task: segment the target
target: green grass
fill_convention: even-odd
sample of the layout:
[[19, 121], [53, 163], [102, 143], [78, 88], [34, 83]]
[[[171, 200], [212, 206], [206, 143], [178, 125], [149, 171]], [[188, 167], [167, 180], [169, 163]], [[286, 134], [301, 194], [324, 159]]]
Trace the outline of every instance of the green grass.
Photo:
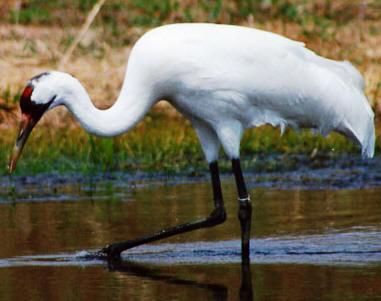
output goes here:
[[[105, 32], [104, 39], [108, 44], [115, 46], [125, 46], [134, 41], [127, 37], [126, 32], [133, 27], [150, 27], [168, 23], [181, 22], [206, 22], [236, 24], [247, 23], [248, 19], [254, 19], [254, 24], [264, 24], [270, 22], [279, 22], [297, 24], [301, 29], [301, 34], [308, 39], [315, 37], [325, 40], [334, 38], [339, 28], [360, 18], [364, 20], [376, 20], [381, 18], [381, 2], [377, 0], [370, 1], [365, 7], [360, 1], [336, 0], [313, 1], [303, 0], [196, 0], [185, 1], [176, 0], [107, 0], [94, 21], [93, 26], [100, 28]], [[3, 8], [4, 18], [0, 18], [0, 23], [11, 23], [41, 25], [56, 25], [60, 27], [69, 27], [82, 25], [96, 0], [29, 0], [23, 4], [19, 10], [15, 10], [11, 4]]]
[[[238, 23], [252, 14], [258, 22], [263, 22], [272, 19], [282, 19], [302, 24], [306, 19], [313, 17], [317, 23], [324, 22], [328, 20], [335, 22], [348, 22], [361, 13], [358, 8], [359, 1], [331, 0], [320, 1], [316, 3], [312, 1], [302, 0], [209, 0], [188, 1], [174, 0], [108, 0], [99, 14], [98, 22], [107, 19], [112, 19], [122, 26], [151, 26], [176, 21], [202, 21], [224, 23]], [[8, 21], [24, 24], [81, 24], [86, 15], [98, 0], [29, 0], [23, 4], [19, 11], [12, 10], [11, 5], [8, 11]], [[379, 0], [375, 0], [368, 5], [376, 10], [381, 6]]]
[[[143, 123], [125, 135], [113, 138], [102, 138], [90, 135], [81, 129], [73, 128], [52, 129], [37, 125], [29, 140], [19, 161], [15, 173], [17, 175], [28, 175], [46, 172], [55, 172], [64, 173], [70, 171], [81, 172], [85, 174], [111, 172], [115, 171], [130, 172], [136, 171], [176, 173], [181, 172], [193, 174], [206, 170], [207, 166], [195, 132], [189, 123], [181, 118], [171, 118], [162, 113], [153, 112], [148, 115]], [[316, 147], [319, 156], [329, 156], [333, 154], [348, 153], [359, 153], [359, 148], [341, 136], [334, 134], [328, 137], [314, 136], [308, 131], [302, 131], [299, 135], [290, 129], [281, 137], [278, 129], [268, 126], [246, 131], [241, 146], [242, 156], [254, 161], [265, 155], [276, 154], [290, 155], [295, 154], [303, 154], [310, 155]], [[5, 140], [0, 138], [0, 175], [5, 175], [10, 151], [13, 143], [12, 139]], [[293, 162], [280, 162], [266, 160], [262, 164], [259, 159], [254, 165], [254, 169], [266, 171], [274, 171], [284, 168], [293, 168]], [[230, 164], [225, 164], [228, 169]]]

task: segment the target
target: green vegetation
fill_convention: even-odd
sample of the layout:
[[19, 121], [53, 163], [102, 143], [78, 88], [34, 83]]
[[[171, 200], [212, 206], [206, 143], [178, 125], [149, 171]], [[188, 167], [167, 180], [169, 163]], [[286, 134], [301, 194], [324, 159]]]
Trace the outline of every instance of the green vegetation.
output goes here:
[[[364, 12], [369, 15], [368, 11], [361, 11], [360, 1], [344, 1], [324, 0], [318, 1], [296, 0], [195, 0], [188, 1], [175, 0], [107, 0], [97, 20], [98, 24], [107, 23], [112, 20], [120, 26], [150, 26], [177, 21], [182, 22], [186, 21], [190, 22], [201, 21], [224, 23], [239, 23], [251, 15], [259, 21], [265, 22], [271, 19], [282, 19], [288, 21], [292, 21], [302, 24], [311, 20], [317, 24], [333, 22], [343, 23], [348, 22], [360, 14], [364, 17]], [[8, 21], [24, 24], [45, 24], [78, 25], [82, 23], [86, 13], [98, 1], [94, 0], [58, 0], [54, 1], [40, 0], [22, 1], [21, 9], [17, 10], [10, 6], [7, 10]], [[381, 2], [372, 0], [370, 6], [372, 10], [371, 18], [377, 18], [381, 13], [376, 10], [381, 8]]]
[[[53, 171], [61, 172], [72, 171], [77, 171], [85, 174], [118, 171], [134, 171], [141, 170], [149, 172], [164, 172], [171, 173], [185, 172], [189, 174], [195, 174], [207, 168], [201, 148], [194, 130], [189, 123], [180, 117], [170, 118], [164, 113], [153, 112], [148, 115], [143, 123], [125, 135], [113, 138], [102, 138], [89, 135], [83, 130], [76, 128], [69, 128], [53, 129], [39, 125], [34, 130], [19, 161], [15, 173], [19, 175], [34, 174]], [[274, 171], [285, 168], [290, 169], [294, 168], [293, 160], [285, 162], [267, 161], [265, 165], [255, 161], [257, 157], [266, 154], [312, 154], [317, 148], [317, 156], [334, 156], [334, 151], [359, 153], [358, 147], [338, 135], [334, 134], [328, 137], [314, 136], [308, 131], [303, 131], [298, 134], [290, 129], [281, 137], [279, 131], [269, 126], [247, 130], [242, 143], [242, 156], [248, 158], [250, 166], [258, 171]], [[5, 175], [8, 157], [14, 139], [0, 140], [0, 175]], [[224, 162], [221, 169], [230, 169], [230, 162]]]

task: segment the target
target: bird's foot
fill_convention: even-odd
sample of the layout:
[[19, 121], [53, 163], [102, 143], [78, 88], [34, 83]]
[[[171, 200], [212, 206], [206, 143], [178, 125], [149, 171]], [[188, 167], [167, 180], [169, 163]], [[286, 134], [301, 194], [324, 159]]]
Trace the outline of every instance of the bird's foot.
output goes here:
[[109, 260], [120, 260], [120, 256], [121, 252], [118, 249], [118, 248], [117, 244], [110, 244], [98, 251], [98, 254], [99, 258], [103, 258]]
[[89, 252], [85, 257], [89, 259], [95, 259], [112, 260], [120, 260], [120, 253], [115, 246], [115, 245], [110, 244], [105, 247], [95, 252]]

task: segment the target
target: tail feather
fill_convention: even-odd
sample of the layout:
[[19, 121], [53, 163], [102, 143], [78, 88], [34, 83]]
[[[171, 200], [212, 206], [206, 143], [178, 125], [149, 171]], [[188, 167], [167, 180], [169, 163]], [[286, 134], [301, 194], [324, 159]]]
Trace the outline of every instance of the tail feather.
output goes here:
[[372, 122], [365, 138], [361, 144], [362, 150], [362, 157], [365, 158], [371, 158], [374, 156], [375, 142], [375, 129], [373, 124]]
[[373, 119], [373, 112], [370, 116], [366, 116], [369, 118], [363, 119], [359, 119], [351, 122], [347, 119], [344, 123], [344, 127], [342, 127], [337, 131], [351, 139], [355, 142], [361, 147], [361, 151], [363, 159], [371, 158], [374, 156], [375, 142], [375, 129]]

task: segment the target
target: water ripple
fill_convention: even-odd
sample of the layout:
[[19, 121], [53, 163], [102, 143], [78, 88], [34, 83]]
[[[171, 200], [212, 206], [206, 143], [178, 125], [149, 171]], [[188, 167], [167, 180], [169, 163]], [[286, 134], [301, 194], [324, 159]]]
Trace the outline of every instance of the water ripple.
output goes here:
[[[381, 229], [364, 231], [357, 231], [342, 233], [331, 233], [315, 235], [289, 236], [283, 236], [255, 239], [251, 239], [251, 263], [283, 263], [329, 265], [381, 265]], [[240, 262], [240, 240], [229, 240], [228, 241], [206, 242], [199, 242], [171, 244], [145, 245], [123, 252], [123, 260], [135, 262], [141, 262], [157, 264], [215, 264]], [[106, 261], [95, 259], [88, 260], [88, 251], [81, 251], [73, 254], [66, 254], [23, 256], [5, 259], [0, 259], [0, 267], [25, 266], [78, 266], [105, 265]]]

